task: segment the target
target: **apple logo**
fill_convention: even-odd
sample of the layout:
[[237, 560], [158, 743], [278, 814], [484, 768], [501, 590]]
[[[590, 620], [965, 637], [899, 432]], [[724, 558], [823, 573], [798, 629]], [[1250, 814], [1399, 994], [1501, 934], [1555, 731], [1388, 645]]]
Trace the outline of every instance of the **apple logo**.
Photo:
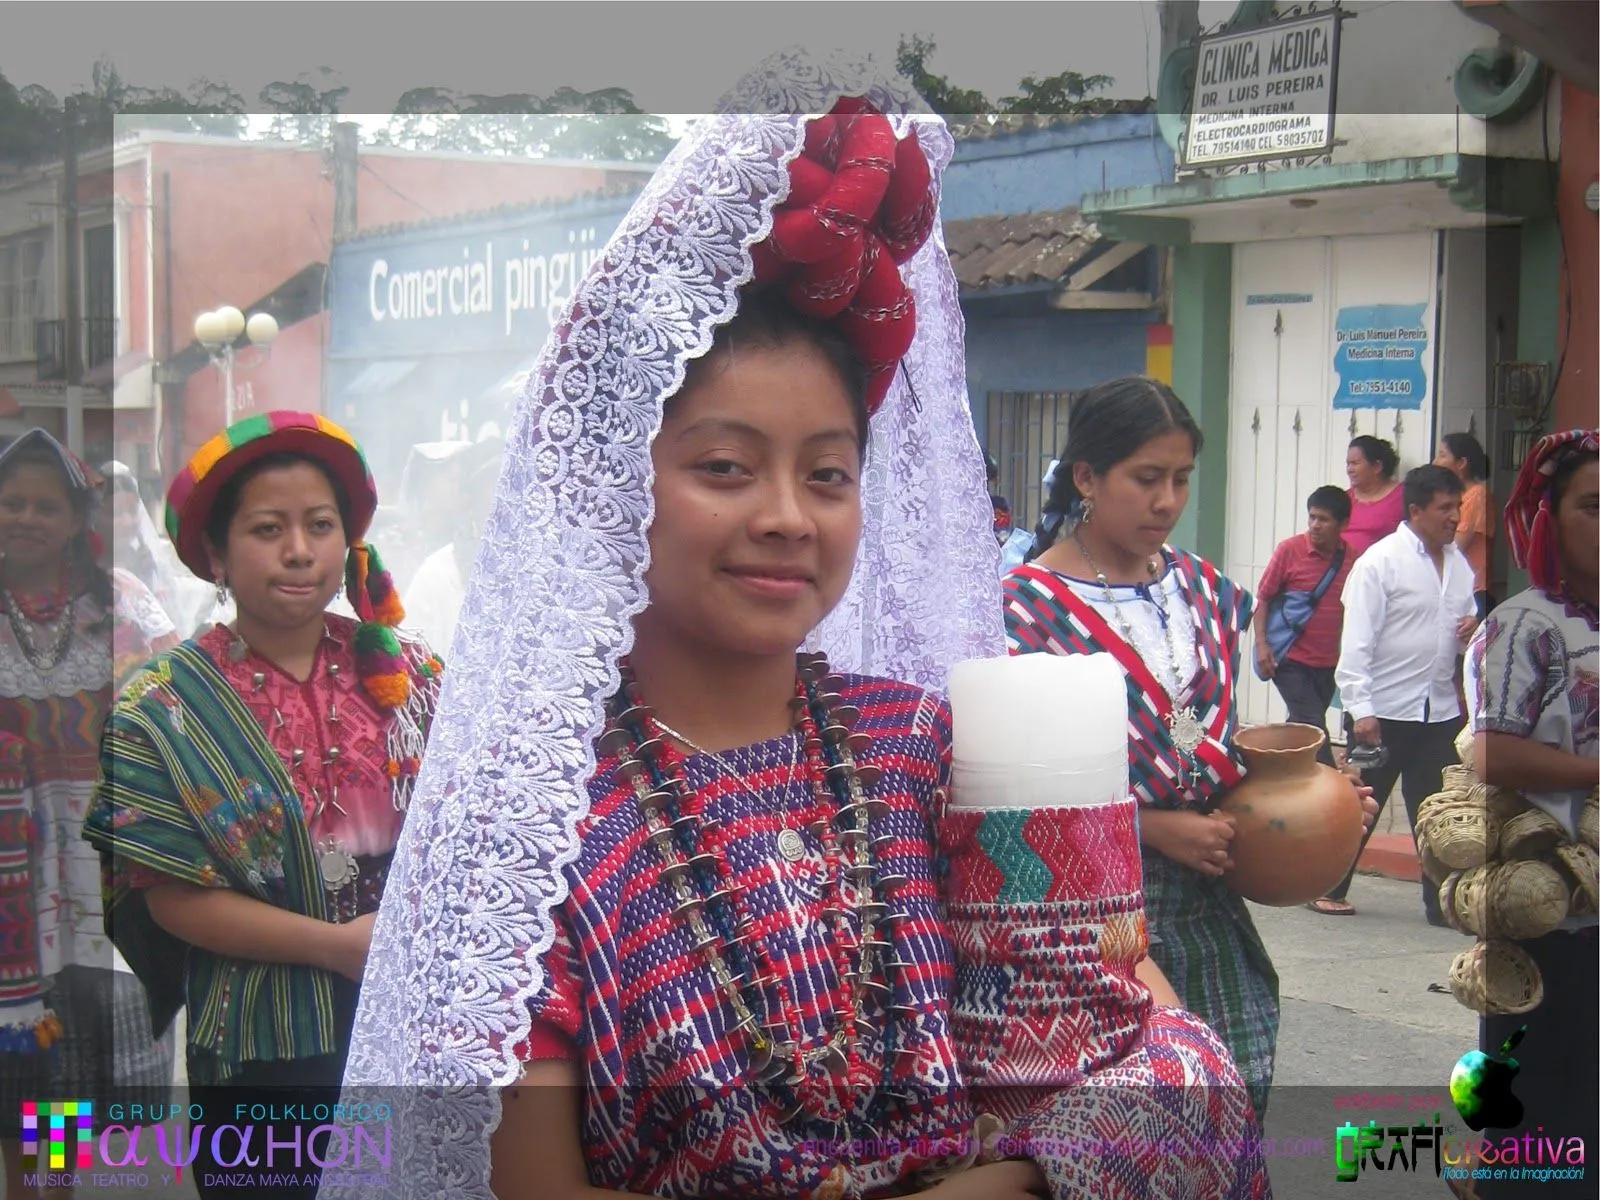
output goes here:
[[1523, 1103], [1513, 1094], [1512, 1083], [1521, 1066], [1510, 1055], [1526, 1034], [1527, 1026], [1523, 1025], [1507, 1038], [1500, 1049], [1501, 1058], [1495, 1059], [1476, 1049], [1468, 1052], [1459, 1059], [1451, 1074], [1449, 1088], [1453, 1103], [1465, 1124], [1476, 1132], [1488, 1127], [1510, 1129], [1521, 1123], [1524, 1114]]

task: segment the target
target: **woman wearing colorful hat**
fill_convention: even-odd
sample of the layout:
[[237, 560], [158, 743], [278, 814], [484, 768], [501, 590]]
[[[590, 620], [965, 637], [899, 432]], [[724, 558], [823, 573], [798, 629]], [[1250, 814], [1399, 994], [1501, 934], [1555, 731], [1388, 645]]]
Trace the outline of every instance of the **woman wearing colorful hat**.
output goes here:
[[[1590, 901], [1586, 913], [1573, 912], [1556, 931], [1518, 943], [1537, 966], [1545, 998], [1531, 1013], [1490, 1015], [1481, 1021], [1481, 1048], [1492, 1055], [1525, 1024], [1528, 1030], [1514, 1048], [1521, 1068], [1517, 1090], [1527, 1112], [1519, 1127], [1485, 1131], [1497, 1143], [1503, 1136], [1576, 1134], [1592, 1138], [1600, 1125], [1595, 1070], [1600, 1051], [1600, 943], [1594, 909], [1595, 789], [1600, 780], [1600, 469], [1600, 431], [1579, 429], [1546, 436], [1535, 446], [1521, 469], [1505, 514], [1505, 528], [1516, 564], [1527, 571], [1532, 586], [1493, 609], [1470, 643], [1464, 667], [1477, 773], [1485, 783], [1513, 789], [1561, 824], [1567, 836], [1587, 848], [1561, 860], [1567, 870], [1586, 870]], [[1540, 1194], [1593, 1195], [1593, 1181], [1548, 1181]], [[1478, 1181], [1479, 1197], [1511, 1195], [1517, 1184]]]
[[[237, 423], [201, 448], [169, 491], [167, 529], [185, 566], [233, 597], [238, 616], [233, 626], [215, 626], [159, 657], [128, 684], [110, 719], [102, 750], [104, 780], [87, 835], [105, 856], [110, 934], [150, 990], [153, 1022], [162, 1029], [188, 1004], [188, 1079], [210, 1122], [232, 1121], [232, 1094], [253, 1101], [265, 1087], [310, 1106], [335, 1100], [373, 921], [420, 761], [441, 667], [423, 645], [396, 637], [401, 607], [375, 550], [362, 541], [378, 501], [362, 452], [345, 431], [318, 415], [274, 411]], [[359, 621], [326, 611], [343, 588]], [[210, 1139], [202, 1138], [196, 1179], [204, 1195]]]
[[35, 428], [0, 452], [0, 637], [0, 1137], [4, 1137], [9, 1195], [21, 1195], [20, 1101], [55, 1096], [133, 1099], [130, 1086], [152, 1089], [151, 1099], [163, 1101], [174, 1071], [171, 1038], [152, 1040], [143, 988], [116, 957], [102, 922], [98, 856], [80, 838], [96, 775], [100, 735], [117, 682], [154, 652], [176, 643], [175, 632], [149, 592], [125, 572], [108, 573], [97, 564], [92, 535], [100, 477], [46, 432]]
[[[968, 408], [957, 284], [937, 231], [938, 180], [954, 142], [902, 78], [797, 52], [773, 58], [675, 148], [571, 300], [522, 396], [452, 650], [458, 652], [418, 797], [377, 926], [347, 1076], [347, 1098], [392, 1101], [395, 1155], [387, 1186], [342, 1195], [796, 1197], [910, 1194], [1127, 1200], [1136, 1196], [1260, 1197], [1267, 1183], [1259, 1151], [1184, 1158], [1147, 1143], [1122, 1162], [1067, 1142], [1160, 1128], [1182, 1142], [1253, 1129], [1244, 1088], [1216, 1037], [1188, 1014], [1158, 1009], [1131, 976], [1109, 986], [1093, 951], [1033, 958], [1064, 992], [1080, 982], [1126, 989], [1132, 1021], [1110, 1062], [1045, 1082], [1037, 1053], [1010, 1080], [1041, 1083], [1007, 1141], [983, 1147], [985, 1097], [968, 1087], [969, 1050], [951, 1013], [960, 990], [980, 1005], [999, 974], [961, 970], [946, 914], [937, 840], [951, 769], [951, 715], [939, 695], [955, 663], [1005, 654], [991, 505]], [[1080, 1043], [1104, 1032], [1090, 1005], [1062, 1006], [1062, 1032]]]

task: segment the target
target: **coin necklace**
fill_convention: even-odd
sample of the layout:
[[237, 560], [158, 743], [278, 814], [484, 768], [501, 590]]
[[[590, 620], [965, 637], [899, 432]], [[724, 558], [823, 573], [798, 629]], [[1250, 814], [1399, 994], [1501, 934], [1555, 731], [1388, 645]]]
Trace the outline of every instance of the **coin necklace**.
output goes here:
[[[700, 746], [655, 715], [654, 724], [667, 736], [696, 753], [710, 760], [752, 798], [761, 799], [761, 793], [755, 788], [719, 754]], [[778, 835], [777, 843], [780, 854], [787, 862], [796, 863], [806, 856], [805, 842], [797, 829], [785, 825]], [[788, 774], [783, 781], [784, 785], [792, 784], [798, 773], [801, 759], [802, 739], [796, 737], [794, 753], [788, 764]]]
[[[1176, 623], [1169, 618], [1164, 588], [1157, 578], [1155, 584], [1149, 591], [1158, 613], [1170, 647], [1171, 659], [1167, 669], [1170, 680], [1157, 679], [1168, 695], [1171, 709], [1166, 718], [1173, 743], [1183, 759], [1183, 768], [1186, 775], [1191, 771], [1194, 753], [1206, 741], [1206, 731], [1192, 705], [1180, 705], [1178, 699], [1182, 686], [1178, 667], [1182, 648], [1177, 636]], [[1102, 588], [1129, 648], [1137, 650], [1134, 632], [1106, 575], [1097, 565], [1080, 536], [1075, 531], [1074, 541]], [[1146, 568], [1153, 578], [1159, 574], [1155, 560], [1149, 560]]]

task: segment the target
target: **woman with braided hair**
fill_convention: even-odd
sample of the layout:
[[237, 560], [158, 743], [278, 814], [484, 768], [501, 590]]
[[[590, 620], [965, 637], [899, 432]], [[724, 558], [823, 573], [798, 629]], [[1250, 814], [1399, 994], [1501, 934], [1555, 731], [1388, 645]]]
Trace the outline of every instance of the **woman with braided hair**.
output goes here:
[[[676, 147], [577, 291], [523, 393], [464, 609], [433, 744], [375, 931], [346, 1083], [346, 1103], [392, 1102], [395, 1155], [386, 1196], [848, 1196], [1263, 1197], [1268, 1187], [1244, 1089], [1214, 1034], [1133, 979], [1138, 921], [1129, 913], [1126, 966], [1115, 983], [1132, 1019], [1112, 1061], [1037, 1088], [1001, 1125], [965, 1079], [968, 1059], [952, 1019], [958, 993], [981, 1006], [994, 980], [954, 956], [938, 842], [951, 770], [950, 713], [938, 694], [955, 662], [1004, 654], [991, 506], [966, 400], [958, 291], [937, 230], [937, 185], [954, 143], [902, 80], [795, 52], [770, 61]], [[1109, 980], [1095, 955], [1062, 951], [1039, 962], [1060, 986]], [[1157, 1130], [1202, 1152], [1184, 1157], [1136, 1136], [1104, 1148], [1090, 1140]], [[1062, 1028], [1098, 1033], [1086, 1007], [1062, 1011]], [[1222, 1160], [1207, 1138], [1238, 1137], [1239, 1155]]]

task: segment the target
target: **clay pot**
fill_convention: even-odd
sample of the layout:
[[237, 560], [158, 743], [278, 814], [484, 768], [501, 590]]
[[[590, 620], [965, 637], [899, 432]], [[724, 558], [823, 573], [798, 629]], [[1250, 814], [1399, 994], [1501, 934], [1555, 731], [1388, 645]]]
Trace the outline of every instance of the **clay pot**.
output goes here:
[[1219, 809], [1234, 816], [1236, 833], [1230, 851], [1236, 866], [1223, 879], [1247, 899], [1267, 906], [1293, 906], [1320, 898], [1342, 879], [1357, 856], [1362, 837], [1362, 812], [1355, 784], [1344, 774], [1315, 760], [1325, 736], [1317, 728], [1302, 724], [1285, 723], [1254, 726], [1240, 731], [1234, 739], [1248, 766], [1248, 776], [1226, 794]]

